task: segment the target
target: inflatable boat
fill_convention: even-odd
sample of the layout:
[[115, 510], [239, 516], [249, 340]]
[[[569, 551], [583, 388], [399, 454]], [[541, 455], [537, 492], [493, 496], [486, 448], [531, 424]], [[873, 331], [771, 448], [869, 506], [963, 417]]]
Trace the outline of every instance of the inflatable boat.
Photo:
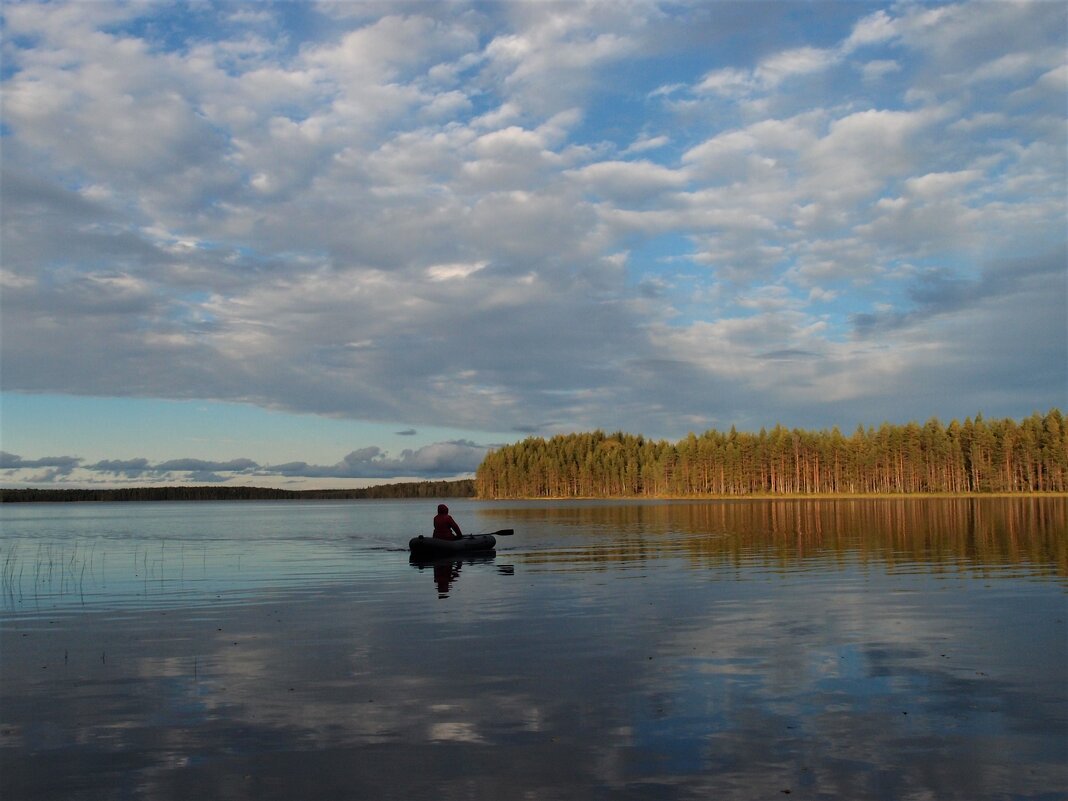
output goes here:
[[422, 535], [412, 538], [409, 542], [409, 549], [413, 555], [427, 558], [493, 551], [496, 544], [496, 538], [491, 534], [482, 534], [466, 536], [456, 540], [446, 540]]

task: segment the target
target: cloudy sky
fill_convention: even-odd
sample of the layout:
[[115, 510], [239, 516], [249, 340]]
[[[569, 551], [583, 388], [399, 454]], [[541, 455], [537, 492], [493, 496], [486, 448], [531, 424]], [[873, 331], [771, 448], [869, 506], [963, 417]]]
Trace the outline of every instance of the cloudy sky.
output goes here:
[[972, 416], [1020, 417], [1066, 404], [1066, 363], [1066, 119], [1068, 7], [1059, 2], [892, 3], [614, 2], [5, 3], [2, 10], [2, 483], [68, 485], [209, 481], [293, 487], [464, 475], [490, 446], [538, 435], [602, 428], [675, 439], [711, 428], [824, 427]]

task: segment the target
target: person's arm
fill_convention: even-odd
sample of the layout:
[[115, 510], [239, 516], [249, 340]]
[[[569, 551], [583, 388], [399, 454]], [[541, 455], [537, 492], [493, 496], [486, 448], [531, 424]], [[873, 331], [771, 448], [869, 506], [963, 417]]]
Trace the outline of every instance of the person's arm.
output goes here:
[[450, 521], [451, 527], [456, 533], [458, 538], [463, 536], [462, 532], [459, 526], [454, 519], [450, 517]]

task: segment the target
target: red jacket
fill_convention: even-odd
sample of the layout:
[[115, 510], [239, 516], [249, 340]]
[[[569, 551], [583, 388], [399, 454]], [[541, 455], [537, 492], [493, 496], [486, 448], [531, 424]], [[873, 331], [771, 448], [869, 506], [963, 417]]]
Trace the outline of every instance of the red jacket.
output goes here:
[[448, 540], [455, 540], [463, 536], [460, 528], [451, 515], [447, 514], [439, 514], [434, 517], [434, 528], [433, 537]]

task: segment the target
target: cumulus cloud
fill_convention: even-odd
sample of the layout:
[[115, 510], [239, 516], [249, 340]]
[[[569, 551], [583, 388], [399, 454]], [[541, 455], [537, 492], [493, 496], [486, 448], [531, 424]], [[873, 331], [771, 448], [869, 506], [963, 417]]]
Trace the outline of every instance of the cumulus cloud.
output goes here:
[[438, 478], [473, 473], [490, 448], [465, 440], [431, 444], [418, 449], [404, 449], [398, 457], [393, 457], [376, 446], [365, 447], [349, 453], [339, 462], [331, 466], [312, 465], [302, 462], [287, 463], [262, 469], [265, 473], [291, 477], [340, 478], [380, 478], [384, 476]]
[[[1059, 4], [977, 4], [833, 6], [838, 42], [812, 27], [779, 36], [772, 5], [720, 4], [712, 17], [697, 4], [592, 4], [296, 5], [290, 30], [271, 7], [184, 10], [190, 32], [160, 33], [155, 5], [25, 3], [5, 9], [4, 75], [2, 384], [8, 390], [108, 397], [205, 398], [386, 423], [408, 436], [428, 426], [521, 433], [608, 427], [674, 437], [700, 423], [816, 425], [961, 414], [960, 384], [997, 401], [987, 413], [1021, 414], [1062, 401], [1065, 372], [1053, 346], [1025, 358], [1043, 379], [1015, 391], [992, 385], [1008, 376], [1003, 348], [958, 357], [991, 319], [1049, 342], [1063, 341], [1063, 311], [1044, 301], [1026, 264], [1047, 264], [1064, 240], [1066, 156], [1063, 110], [1065, 10]], [[389, 454], [358, 449], [335, 465], [285, 464], [292, 475], [439, 475], [472, 470], [481, 447], [460, 440]], [[237, 459], [145, 460], [113, 458], [77, 468], [130, 477], [166, 472], [221, 476], [279, 470]], [[1022, 317], [1015, 322], [993, 306], [995, 292]], [[950, 353], [955, 367], [940, 374], [933, 366]]]
[[63, 456], [59, 457], [43, 457], [35, 459], [26, 459], [19, 455], [0, 451], [0, 470], [11, 470], [33, 468], [50, 468], [69, 471], [78, 465], [81, 460], [76, 457]]
[[58, 457], [43, 457], [35, 459], [26, 459], [16, 454], [0, 451], [0, 472], [10, 475], [22, 475], [28, 483], [49, 483], [66, 480], [78, 467], [81, 460], [75, 457], [64, 456]]
[[335, 464], [323, 465], [295, 462], [274, 465], [258, 463], [246, 458], [217, 461], [192, 458], [183, 458], [153, 462], [143, 457], [101, 460], [90, 463], [79, 457], [64, 456], [28, 459], [16, 454], [0, 451], [0, 475], [7, 483], [94, 483], [104, 478], [120, 481], [150, 483], [171, 481], [194, 482], [218, 482], [271, 483], [280, 478], [357, 479], [379, 480], [404, 479], [439, 479], [472, 475], [490, 448], [465, 439], [435, 443], [415, 449], [403, 449], [397, 457], [376, 446], [368, 446], [352, 451]]

